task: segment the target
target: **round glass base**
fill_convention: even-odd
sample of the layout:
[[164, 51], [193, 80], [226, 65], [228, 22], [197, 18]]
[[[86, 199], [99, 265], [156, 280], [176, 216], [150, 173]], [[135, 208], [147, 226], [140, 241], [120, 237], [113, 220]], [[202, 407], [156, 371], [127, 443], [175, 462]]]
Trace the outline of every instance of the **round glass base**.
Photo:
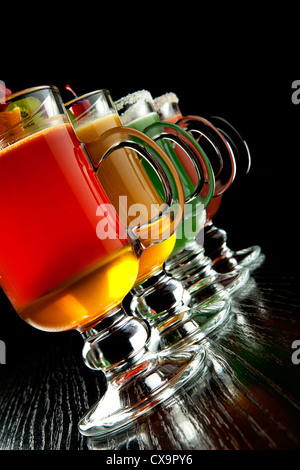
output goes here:
[[237, 266], [229, 273], [218, 273], [218, 283], [222, 285], [228, 293], [231, 296], [242, 288], [246, 284], [250, 277], [250, 271], [247, 267]]
[[218, 273], [212, 267], [212, 263], [211, 259], [205, 256], [203, 247], [200, 247], [196, 241], [190, 243], [183, 249], [172, 256], [165, 262], [165, 270], [176, 279], [184, 286], [190, 297], [188, 304], [190, 307], [197, 306], [213, 308], [213, 304], [216, 303], [215, 310], [218, 311], [218, 304], [220, 300], [229, 298], [229, 295], [224, 288], [218, 281]]
[[177, 352], [173, 354], [154, 356], [150, 353], [144, 360], [122, 372], [108, 378], [107, 390], [101, 398], [82, 418], [79, 423], [79, 431], [86, 436], [105, 436], [113, 434], [130, 425], [132, 422], [169, 398], [179, 389], [187, 383], [204, 368], [205, 360], [205, 350], [199, 350], [199, 346], [188, 352], [186, 351]]
[[238, 268], [247, 268], [252, 271], [258, 267], [263, 262], [265, 257], [261, 253], [261, 246], [255, 245], [236, 251], [231, 250], [227, 245], [227, 233], [222, 229], [215, 227], [211, 221], [205, 228], [205, 253], [212, 261], [214, 269], [219, 273], [233, 273]]
[[251, 272], [258, 268], [264, 261], [266, 256], [261, 253], [261, 247], [257, 245], [253, 245], [253, 246], [233, 252], [233, 256], [237, 261], [240, 266], [247, 267]]
[[223, 328], [228, 321], [230, 317], [231, 311], [231, 302], [222, 300], [219, 301], [219, 302], [205, 308], [196, 308], [192, 309], [192, 317], [194, 321], [198, 324], [201, 335], [199, 333], [198, 338], [205, 339], [213, 333], [220, 330], [220, 328]]
[[217, 329], [221, 328], [228, 318], [231, 310], [231, 305], [229, 301], [221, 300], [205, 307], [195, 306], [178, 313], [159, 322], [151, 324], [151, 336], [148, 347], [153, 353], [159, 354], [163, 352], [165, 354], [175, 352], [182, 350], [189, 351], [191, 347], [201, 344], [204, 339]]

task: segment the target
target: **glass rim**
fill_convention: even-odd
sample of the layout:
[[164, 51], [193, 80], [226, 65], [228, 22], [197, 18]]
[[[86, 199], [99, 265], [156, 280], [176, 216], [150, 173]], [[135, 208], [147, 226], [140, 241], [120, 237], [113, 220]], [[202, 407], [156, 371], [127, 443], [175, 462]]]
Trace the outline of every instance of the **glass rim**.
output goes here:
[[173, 103], [177, 104], [179, 103], [179, 99], [175, 93], [173, 92], [168, 92], [164, 94], [155, 98], [154, 100], [155, 108], [158, 109], [159, 109], [167, 103], [173, 104]]
[[51, 85], [41, 85], [43, 86], [38, 86], [34, 87], [26, 88], [22, 90], [11, 94], [4, 97], [6, 103], [11, 100], [23, 95], [37, 91], [46, 90], [46, 89], [50, 89], [54, 90], [59, 93], [59, 90], [57, 86]]
[[139, 100], [143, 100], [147, 102], [149, 102], [153, 105], [154, 104], [154, 100], [151, 94], [148, 90], [141, 90], [130, 93], [116, 101], [115, 100], [115, 104], [117, 111], [121, 111], [122, 107], [128, 105], [133, 105], [139, 101]]
[[[60, 93], [58, 87], [51, 85], [45, 85], [43, 86], [39, 86], [27, 88], [9, 95], [5, 96], [5, 104], [13, 103], [17, 98], [22, 99], [22, 97], [28, 94], [35, 92], [46, 90], [51, 90], [59, 94]], [[3, 141], [3, 136], [10, 135], [11, 131], [21, 125], [26, 121], [28, 121], [28, 117], [35, 115], [38, 111], [43, 105], [43, 101], [39, 106], [27, 116], [22, 118], [12, 126], [0, 133], [0, 141]], [[0, 114], [1, 117], [1, 111]]]
[[101, 89], [86, 93], [82, 95], [75, 97], [71, 100], [67, 102], [63, 103], [65, 107], [73, 105], [79, 100], [81, 101], [86, 99], [93, 95], [98, 94], [102, 94], [111, 96], [109, 90], [104, 88], [105, 89]]

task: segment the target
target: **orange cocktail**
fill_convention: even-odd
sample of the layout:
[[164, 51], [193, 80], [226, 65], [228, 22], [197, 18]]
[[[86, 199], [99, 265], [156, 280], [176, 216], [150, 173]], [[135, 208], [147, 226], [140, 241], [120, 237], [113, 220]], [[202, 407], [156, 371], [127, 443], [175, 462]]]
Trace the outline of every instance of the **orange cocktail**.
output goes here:
[[[163, 202], [147, 173], [141, 159], [133, 150], [124, 148], [114, 151], [111, 156], [99, 162], [103, 154], [102, 144], [99, 138], [103, 132], [110, 128], [122, 125], [119, 117], [116, 112], [111, 112], [103, 116], [92, 118], [83, 116], [82, 119], [77, 120], [74, 126], [78, 139], [84, 144], [88, 154], [93, 164], [97, 169], [97, 175], [103, 187], [107, 193], [114, 207], [119, 208], [118, 214], [125, 225], [131, 222], [130, 212], [128, 209], [138, 203], [140, 208], [144, 208], [144, 223], [149, 222], [149, 215], [153, 215], [156, 206], [161, 206]], [[160, 267], [172, 252], [175, 244], [175, 235], [173, 235], [165, 240], [156, 244], [152, 245], [142, 252], [139, 261], [139, 269], [136, 284], [140, 283]], [[119, 196], [127, 196], [126, 213], [122, 211], [120, 204]], [[72, 110], [72, 105], [68, 108]], [[134, 219], [135, 214], [131, 215]]]
[[96, 214], [98, 205], [110, 202], [88, 162], [70, 124], [64, 116], [59, 116], [56, 123], [24, 138], [0, 150], [0, 209], [3, 228], [0, 232], [0, 247], [1, 285], [20, 316], [34, 327], [46, 330], [57, 331], [77, 328], [91, 321], [120, 302], [134, 284], [138, 268], [138, 259], [114, 213], [110, 218], [117, 222], [117, 230], [122, 236], [118, 238], [99, 240], [96, 231], [99, 218]]

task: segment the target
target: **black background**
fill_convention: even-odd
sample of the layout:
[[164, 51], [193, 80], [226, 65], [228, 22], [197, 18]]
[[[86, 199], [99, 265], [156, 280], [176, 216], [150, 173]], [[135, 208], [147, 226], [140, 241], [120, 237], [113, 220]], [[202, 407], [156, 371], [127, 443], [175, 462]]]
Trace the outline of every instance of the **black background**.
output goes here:
[[[212, 1], [211, 11], [207, 12], [207, 2], [176, 4], [169, 2], [149, 3], [111, 3], [111, 11], [107, 11], [106, 4], [88, 6], [83, 3], [66, 8], [66, 3], [57, 6], [45, 4], [35, 8], [24, 3], [25, 13], [12, 4], [1, 5], [2, 25], [0, 77], [13, 92], [29, 87], [52, 84], [58, 86], [65, 101], [71, 98], [64, 88], [68, 82], [78, 95], [101, 88], [108, 88], [114, 100], [139, 89], [148, 89], [154, 97], [171, 90], [179, 96], [182, 113], [206, 116], [222, 115], [235, 126], [247, 142], [252, 155], [252, 167], [246, 178], [236, 180], [225, 196], [214, 223], [228, 232], [228, 246], [237, 249], [259, 243], [268, 260], [277, 263], [293, 276], [298, 267], [299, 257], [298, 236], [299, 200], [298, 191], [300, 146], [299, 137], [300, 106], [292, 103], [292, 83], [300, 78], [298, 54], [299, 16], [293, 7], [279, 5], [264, 6], [235, 3], [231, 12], [228, 1], [221, 6]], [[22, 322], [0, 290], [0, 340], [4, 340], [7, 347], [7, 364], [0, 366], [0, 380], [9, 385], [17, 377], [16, 370], [28, 372], [28, 365], [39, 368], [39, 357], [50, 347], [64, 343], [78, 353], [78, 364], [81, 360], [81, 338], [77, 332], [69, 332], [56, 334], [39, 331]], [[162, 5], [167, 6], [167, 16], [161, 16]], [[1, 221], [0, 213], [0, 230], [6, 230]], [[64, 9], [66, 17], [61, 17]]]
[[300, 106], [292, 103], [293, 85], [298, 73], [293, 71], [293, 61], [276, 52], [276, 45], [266, 49], [256, 46], [243, 53], [243, 47], [239, 53], [235, 49], [219, 50], [217, 59], [209, 53], [203, 56], [200, 44], [189, 47], [185, 54], [172, 51], [170, 42], [170, 53], [163, 52], [159, 40], [154, 54], [145, 54], [129, 47], [112, 46], [105, 54], [100, 48], [91, 50], [83, 48], [80, 52], [60, 53], [57, 48], [54, 56], [51, 47], [45, 51], [38, 67], [24, 71], [22, 66], [1, 72], [0, 78], [14, 92], [33, 86], [53, 84], [59, 88], [64, 102], [72, 98], [71, 92], [65, 90], [65, 85], [70, 84], [78, 96], [87, 92], [103, 88], [109, 89], [114, 101], [129, 93], [142, 89], [150, 90], [153, 98], [171, 90], [178, 95], [180, 107], [184, 115], [193, 114], [208, 118], [213, 115], [222, 116], [234, 125], [248, 144], [251, 153], [252, 165], [247, 177], [237, 178], [224, 197], [220, 210], [214, 222], [227, 230], [230, 244], [234, 249], [256, 243], [261, 244], [266, 253], [290, 255], [297, 244], [298, 190], [298, 177], [300, 146], [299, 134]]
[[[217, 43], [212, 43], [209, 37], [194, 39], [180, 39], [180, 31], [176, 31], [176, 40], [162, 40], [153, 35], [151, 45], [143, 42], [145, 36], [141, 33], [138, 47], [124, 43], [106, 43], [99, 28], [99, 41], [90, 48], [87, 36], [76, 38], [82, 42], [80, 49], [70, 41], [70, 37], [60, 36], [58, 43], [45, 45], [41, 51], [32, 48], [24, 51], [16, 63], [11, 62], [0, 70], [0, 79], [14, 92], [30, 87], [49, 84], [56, 85], [60, 90], [64, 101], [71, 99], [70, 92], [65, 91], [65, 85], [69, 83], [78, 95], [104, 87], [109, 90], [114, 101], [135, 90], [148, 89], [154, 97], [173, 90], [178, 96], [182, 113], [198, 115], [208, 118], [212, 115], [222, 116], [234, 125], [247, 142], [251, 152], [252, 162], [251, 170], [246, 177], [236, 180], [224, 197], [220, 210], [214, 220], [215, 224], [227, 231], [229, 246], [235, 250], [259, 243], [267, 257], [291, 267], [291, 276], [298, 263], [298, 213], [298, 190], [300, 145], [299, 138], [300, 106], [292, 103], [292, 83], [300, 77], [292, 61], [285, 56], [286, 48], [280, 49], [267, 36], [263, 43], [250, 41], [247, 47], [240, 43], [238, 33], [231, 44], [224, 46], [221, 37]], [[14, 311], [5, 297], [1, 295], [1, 323], [0, 338], [7, 344], [7, 364], [4, 372], [23, 355], [34, 354], [35, 342], [54, 341], [53, 334], [37, 331], [22, 322]], [[59, 333], [59, 342], [67, 333]], [[255, 28], [248, 33], [254, 34]]]

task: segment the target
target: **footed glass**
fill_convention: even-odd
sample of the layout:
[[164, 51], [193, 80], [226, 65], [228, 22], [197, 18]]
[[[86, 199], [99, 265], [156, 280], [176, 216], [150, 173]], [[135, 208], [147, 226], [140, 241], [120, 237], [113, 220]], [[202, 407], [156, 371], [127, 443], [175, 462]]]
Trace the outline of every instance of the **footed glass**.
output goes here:
[[218, 280], [233, 293], [244, 285], [249, 276], [247, 272], [255, 269], [264, 259], [260, 247], [256, 245], [234, 252], [227, 246], [227, 235], [225, 231], [214, 226], [212, 219], [219, 209], [225, 191], [229, 189], [237, 174], [238, 178], [249, 171], [251, 164], [251, 159], [248, 146], [234, 127], [223, 118], [213, 116], [210, 121], [198, 116], [189, 116], [183, 117], [179, 105], [179, 100], [175, 93], [167, 93], [155, 99], [155, 107], [161, 119], [166, 121], [175, 122], [193, 135], [197, 140], [201, 140], [201, 144], [205, 149], [223, 140], [223, 146], [219, 146], [220, 152], [220, 162], [214, 162], [214, 167], [216, 182], [215, 194], [207, 209], [207, 218], [205, 226], [205, 254], [212, 259], [214, 269], [219, 273]]
[[[207, 331], [213, 329], [225, 318], [230, 308], [228, 300], [229, 296], [223, 287], [215, 282], [210, 283], [209, 287], [205, 285], [208, 275], [209, 267], [203, 266], [203, 271], [206, 271], [206, 277], [204, 281], [193, 275], [192, 266], [198, 255], [199, 250], [197, 246], [197, 253], [193, 252], [189, 260], [189, 285], [165, 270], [164, 265], [154, 274], [146, 279], [137, 279], [136, 286], [125, 299], [128, 308], [134, 315], [138, 315], [145, 319], [159, 331], [159, 338], [164, 348], [177, 337], [181, 341], [186, 342], [190, 336], [187, 332], [187, 319], [192, 318], [199, 325], [206, 325]], [[115, 102], [116, 107], [123, 123], [130, 128], [135, 128], [145, 133], [158, 143], [169, 156], [176, 167], [185, 191], [185, 211], [182, 223], [176, 233], [176, 242], [169, 254], [182, 252], [184, 246], [193, 246], [195, 237], [204, 225], [205, 221], [205, 208], [209, 203], [214, 192], [214, 180], [211, 165], [204, 152], [191, 135], [174, 124], [161, 122], [153, 107], [153, 101], [151, 95], [148, 91], [143, 90], [126, 96]], [[174, 147], [178, 147], [193, 169], [196, 176], [193, 182], [189, 176], [185, 168], [175, 152]], [[195, 328], [198, 339], [203, 336], [203, 329]], [[192, 152], [186, 152], [187, 144]], [[186, 327], [186, 334], [182, 333]], [[214, 272], [214, 281], [217, 277]]]
[[[230, 249], [227, 244], [227, 233], [222, 229], [215, 227], [211, 219], [205, 228], [210, 237], [214, 233], [219, 240], [219, 248], [216, 252], [214, 248], [211, 257], [215, 257], [218, 251], [222, 253], [222, 257], [235, 260], [239, 266], [247, 267], [251, 273], [253, 271], [264, 262], [265, 256], [261, 251], [261, 247], [258, 245], [253, 245], [249, 247], [243, 248], [236, 251]], [[249, 172], [251, 165], [251, 157], [249, 148], [247, 143], [233, 125], [223, 118], [215, 116], [211, 116], [209, 119], [214, 126], [222, 133], [233, 149], [237, 165], [237, 180], [238, 180]]]
[[[146, 246], [172, 235], [180, 223], [184, 201], [184, 193], [177, 174], [172, 164], [157, 144], [139, 132], [123, 128], [108, 131], [101, 137], [102, 147], [101, 160], [109, 160], [116, 149], [132, 148], [149, 161], [164, 183], [165, 203], [160, 213], [153, 215], [143, 224], [124, 225], [89, 161], [71, 125], [57, 88], [46, 86], [28, 89], [6, 97], [0, 111], [0, 204], [3, 226], [0, 235], [0, 272], [1, 286], [19, 315], [25, 322], [41, 330], [55, 332], [73, 330], [79, 331], [84, 339], [83, 356], [87, 365], [93, 369], [103, 371], [107, 378], [107, 390], [96, 405], [85, 414], [78, 426], [82, 434], [99, 435], [113, 433], [164, 400], [190, 379], [203, 364], [204, 354], [202, 350], [179, 351], [167, 357], [155, 355], [150, 351], [151, 333], [146, 321], [128, 315], [122, 307], [122, 300], [135, 283], [139, 268], [139, 258]], [[174, 188], [151, 154], [158, 154], [174, 177]]]
[[[78, 138], [82, 142], [97, 175], [110, 199], [118, 209], [118, 215], [125, 225], [130, 227], [137, 208], [143, 223], [147, 220], [143, 214], [155, 213], [161, 207], [164, 196], [164, 190], [160, 180], [148, 161], [140, 159], [134, 148], [116, 148], [110, 159], [100, 159], [103, 152], [103, 139], [98, 139], [104, 131], [118, 133], [124, 129], [108, 90], [99, 90], [74, 99], [66, 104], [74, 128]], [[177, 233], [173, 232], [169, 237], [157, 238], [151, 246], [144, 246], [145, 250], [140, 255], [138, 272], [135, 284], [140, 293], [140, 284], [148, 291], [136, 296], [137, 303], [136, 307], [152, 325], [150, 348], [154, 351], [179, 348], [203, 338], [204, 334], [199, 328], [194, 316], [201, 317], [201, 323], [210, 313], [210, 307], [198, 310], [191, 315], [191, 311], [188, 307], [191, 297], [179, 282], [164, 273], [163, 264], [174, 248]], [[196, 170], [200, 176], [204, 173], [197, 154], [198, 149], [194, 147], [194, 139], [187, 133], [175, 125], [164, 138], [167, 143], [171, 139], [176, 139], [195, 162]], [[210, 200], [214, 186], [213, 175], [211, 171], [207, 184], [205, 203]], [[204, 183], [199, 179], [195, 187], [191, 184], [192, 191], [191, 200], [200, 192]], [[168, 174], [168, 181], [174, 178], [157, 152], [157, 164], [161, 165]], [[197, 205], [196, 220], [203, 225], [203, 205]], [[218, 298], [218, 309], [222, 311], [222, 317], [229, 309], [228, 304]], [[123, 300], [123, 307], [132, 314], [131, 306], [130, 295]], [[126, 127], [131, 134], [139, 131]], [[161, 137], [161, 125], [156, 131]], [[143, 133], [145, 139], [150, 139]], [[186, 212], [187, 205], [183, 208]]]

